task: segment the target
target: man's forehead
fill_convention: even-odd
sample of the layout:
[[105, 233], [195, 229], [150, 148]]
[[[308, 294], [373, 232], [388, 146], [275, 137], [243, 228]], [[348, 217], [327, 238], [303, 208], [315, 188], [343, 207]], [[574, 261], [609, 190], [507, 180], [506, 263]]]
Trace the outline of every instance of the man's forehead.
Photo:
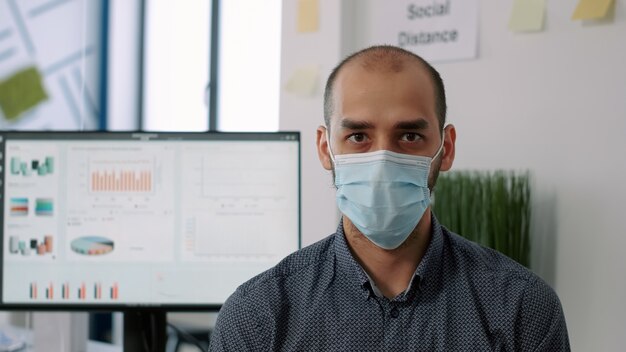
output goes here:
[[[429, 120], [431, 116], [435, 119], [434, 108], [434, 90], [431, 78], [425, 70], [417, 65], [406, 66], [400, 72], [388, 71], [373, 71], [366, 67], [351, 64], [338, 74], [333, 91], [333, 112], [330, 119], [332, 125], [339, 127], [350, 125], [356, 120], [363, 125], [373, 126], [380, 123], [392, 101], [400, 103], [393, 109], [411, 109], [406, 113], [394, 114], [394, 125], [398, 121], [405, 121], [412, 122], [419, 119]], [[396, 89], [401, 89], [389, 95], [389, 89]], [[386, 84], [396, 81], [390, 86]], [[349, 123], [344, 123], [345, 119]]]
[[386, 80], [399, 79], [397, 78], [414, 80], [416, 82], [420, 82], [432, 89], [433, 85], [432, 79], [429, 74], [427, 68], [417, 61], [410, 60], [414, 62], [408, 62], [399, 70], [390, 68], [384, 65], [378, 66], [364, 65], [358, 61], [348, 63], [338, 72], [334, 83], [333, 92], [333, 98], [337, 104], [337, 98], [346, 93], [346, 89], [349, 93], [357, 89], [367, 88], [362, 85], [370, 79], [382, 78]]

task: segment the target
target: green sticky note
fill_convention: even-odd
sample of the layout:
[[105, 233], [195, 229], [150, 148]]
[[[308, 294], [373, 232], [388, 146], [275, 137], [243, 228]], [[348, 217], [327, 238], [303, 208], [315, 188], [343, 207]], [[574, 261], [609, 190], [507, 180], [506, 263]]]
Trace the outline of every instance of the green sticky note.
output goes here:
[[515, 0], [513, 6], [509, 24], [509, 29], [514, 32], [541, 31], [543, 27], [545, 11], [545, 0]]
[[46, 93], [42, 84], [42, 78], [40, 73], [36, 67], [29, 67], [14, 74], [4, 81], [0, 82], [0, 106], [6, 119], [10, 120], [15, 119], [21, 114], [37, 105], [48, 98]]

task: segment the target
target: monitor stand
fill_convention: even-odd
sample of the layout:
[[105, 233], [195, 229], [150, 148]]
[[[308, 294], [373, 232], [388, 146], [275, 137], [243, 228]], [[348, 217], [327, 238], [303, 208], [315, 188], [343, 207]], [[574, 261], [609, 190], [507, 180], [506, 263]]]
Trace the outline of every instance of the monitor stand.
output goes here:
[[124, 311], [123, 337], [124, 351], [138, 351], [165, 352], [167, 339], [166, 330], [166, 312], [163, 310], [139, 310], [135, 311]]

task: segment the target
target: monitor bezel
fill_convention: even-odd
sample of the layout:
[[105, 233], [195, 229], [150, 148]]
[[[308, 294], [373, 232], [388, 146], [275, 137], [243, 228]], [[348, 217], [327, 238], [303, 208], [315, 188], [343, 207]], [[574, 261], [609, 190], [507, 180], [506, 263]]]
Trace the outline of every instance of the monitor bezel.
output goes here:
[[[301, 166], [302, 162], [301, 153], [301, 138], [299, 131], [255, 132], [224, 132], [218, 131], [196, 132], [156, 132], [134, 131], [0, 131], [0, 152], [2, 156], [6, 156], [6, 140], [88, 140], [97, 138], [101, 140], [138, 141], [176, 141], [180, 140], [191, 141], [282, 141], [297, 142], [297, 160], [298, 190], [297, 194], [298, 214], [298, 232], [297, 249], [302, 248], [302, 218], [301, 213], [302, 203]], [[8, 311], [82, 311], [105, 312], [127, 312], [131, 311], [154, 312], [196, 312], [200, 311], [215, 312], [221, 310], [222, 304], [208, 303], [186, 303], [182, 304], [170, 303], [136, 303], [98, 304], [86, 303], [82, 304], [70, 303], [7, 303], [3, 301], [3, 283], [4, 271], [3, 268], [0, 272], [0, 309]], [[0, 264], [4, 262], [4, 226], [0, 230]], [[0, 176], [0, 194], [4, 196], [5, 192], [5, 169]], [[0, 198], [0, 217], [4, 215], [4, 200]], [[4, 167], [4, 159], [0, 158], [0, 166]]]

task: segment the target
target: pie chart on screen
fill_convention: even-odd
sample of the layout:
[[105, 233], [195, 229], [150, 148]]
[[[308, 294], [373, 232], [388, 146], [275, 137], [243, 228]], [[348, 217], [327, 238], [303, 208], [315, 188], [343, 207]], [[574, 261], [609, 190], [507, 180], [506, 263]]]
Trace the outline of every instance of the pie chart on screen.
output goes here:
[[113, 251], [114, 247], [114, 242], [106, 237], [94, 236], [85, 236], [74, 239], [71, 243], [71, 247], [72, 251], [82, 255], [87, 255], [91, 256], [102, 255], [107, 254]]

